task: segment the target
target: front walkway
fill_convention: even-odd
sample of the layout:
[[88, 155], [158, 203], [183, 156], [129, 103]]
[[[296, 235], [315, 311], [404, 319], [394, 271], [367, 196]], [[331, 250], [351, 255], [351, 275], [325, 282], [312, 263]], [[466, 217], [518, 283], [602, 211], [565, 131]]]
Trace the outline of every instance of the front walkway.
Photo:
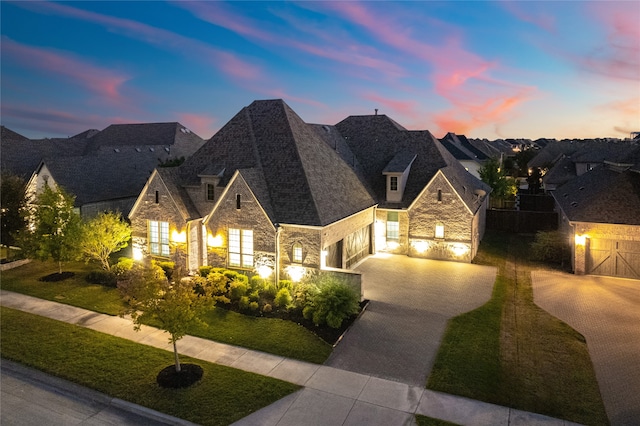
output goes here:
[[607, 414], [612, 425], [640, 425], [640, 280], [625, 279], [600, 276], [579, 276], [563, 273], [543, 271], [532, 271], [532, 281], [535, 303], [574, 328], [585, 337]]
[[[461, 424], [486, 425], [526, 425], [530, 424], [567, 425], [571, 423], [541, 415], [427, 390], [421, 387], [324, 366], [245, 349], [186, 335], [178, 344], [181, 354], [206, 361], [221, 364], [302, 385], [303, 389], [239, 421], [235, 425], [307, 425], [311, 426], [358, 425], [383, 426], [413, 424], [413, 415], [417, 413]], [[162, 331], [151, 327], [143, 327], [140, 332], [135, 332], [130, 320], [101, 314], [75, 307], [6, 291], [0, 291], [1, 305], [92, 329], [147, 345], [171, 351], [166, 334]]]
[[338, 368], [419, 386], [425, 386], [427, 377], [432, 367], [449, 319], [462, 313], [470, 311], [484, 304], [490, 299], [496, 276], [496, 268], [471, 264], [412, 258], [407, 256], [378, 254], [368, 258], [355, 269], [364, 276], [364, 297], [370, 300], [369, 306], [333, 352], [326, 364]]

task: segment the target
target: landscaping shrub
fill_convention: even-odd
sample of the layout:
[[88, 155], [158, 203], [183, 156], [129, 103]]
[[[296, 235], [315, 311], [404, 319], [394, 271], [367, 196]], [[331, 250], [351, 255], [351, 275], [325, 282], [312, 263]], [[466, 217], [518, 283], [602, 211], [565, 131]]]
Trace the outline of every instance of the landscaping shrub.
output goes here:
[[121, 277], [125, 275], [129, 271], [132, 269], [134, 263], [133, 259], [128, 258], [124, 257], [121, 257], [116, 264], [112, 266], [111, 271], [117, 277]]
[[264, 289], [265, 285], [265, 280], [261, 277], [259, 275], [255, 275], [250, 278], [249, 283], [249, 287], [251, 291], [258, 291], [258, 292]]
[[200, 266], [198, 269], [198, 274], [202, 277], [207, 277], [212, 271], [213, 268], [214, 267], [205, 265], [206, 266]]
[[340, 328], [344, 319], [359, 312], [359, 297], [353, 289], [336, 277], [327, 276], [322, 278], [317, 291], [310, 291], [308, 294], [308, 299], [303, 311], [304, 317], [313, 321], [316, 326], [324, 325], [325, 324], [332, 328]]
[[264, 313], [268, 313], [272, 312], [272, 306], [268, 303], [263, 306], [262, 310]]
[[569, 248], [564, 234], [558, 231], [540, 231], [536, 233], [534, 242], [531, 245], [531, 259], [539, 261], [561, 263], [563, 260], [563, 256], [569, 254]]
[[89, 273], [86, 277], [86, 281], [90, 283], [97, 284], [109, 287], [117, 287], [117, 281], [116, 274], [112, 272], [103, 270], [97, 270]]
[[247, 292], [247, 286], [246, 282], [236, 278], [231, 281], [229, 285], [229, 294], [228, 296], [232, 303], [239, 301], [240, 298], [245, 296]]
[[281, 280], [278, 282], [278, 286], [277, 288], [279, 292], [282, 289], [287, 289], [290, 293], [293, 289], [293, 282], [289, 280]]
[[310, 295], [315, 294], [319, 291], [317, 286], [312, 283], [297, 283], [294, 287], [292, 294], [292, 303], [295, 309], [299, 309], [302, 310], [306, 305]]
[[290, 291], [286, 288], [281, 288], [277, 293], [275, 297], [274, 302], [275, 306], [279, 307], [280, 308], [285, 308], [289, 306], [292, 302], [292, 297]]
[[238, 306], [241, 310], [245, 310], [249, 308], [250, 303], [250, 299], [246, 296], [243, 296], [239, 298], [238, 302]]
[[259, 309], [259, 305], [256, 301], [252, 301], [251, 303], [250, 301], [249, 307], [250, 311], [254, 312], [258, 310]]
[[160, 267], [164, 272], [168, 280], [171, 280], [172, 277], [174, 272], [175, 266], [175, 262], [167, 261], [155, 261], [156, 265]]

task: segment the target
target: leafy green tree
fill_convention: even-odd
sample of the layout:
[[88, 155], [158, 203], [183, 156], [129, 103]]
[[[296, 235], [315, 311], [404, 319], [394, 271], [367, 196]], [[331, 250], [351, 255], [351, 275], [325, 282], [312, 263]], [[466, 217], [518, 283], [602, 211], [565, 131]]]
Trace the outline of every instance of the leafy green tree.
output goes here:
[[527, 147], [522, 150], [516, 153], [514, 157], [517, 168], [517, 176], [528, 176], [528, 163], [538, 154], [538, 150], [531, 147]]
[[194, 324], [207, 325], [201, 319], [202, 315], [215, 305], [215, 300], [212, 296], [212, 288], [206, 285], [206, 280], [200, 281], [197, 292], [193, 280], [186, 278], [169, 282], [163, 270], [157, 264], [147, 265], [135, 264], [124, 279], [118, 282], [118, 287], [128, 307], [123, 314], [130, 314], [133, 321], [135, 330], [139, 331], [142, 325], [151, 323], [156, 324], [170, 335], [169, 341], [173, 346], [176, 372], [180, 372], [181, 368], [177, 348], [177, 341], [185, 336], [190, 326]]
[[60, 188], [53, 190], [49, 185], [45, 185], [44, 190], [37, 195], [33, 203], [29, 207], [29, 215], [28, 219], [30, 223], [24, 239], [26, 251], [29, 256], [41, 260], [53, 259], [59, 266], [59, 273], [62, 274], [62, 262], [78, 259], [79, 255], [79, 244], [82, 232], [80, 216], [74, 210], [75, 197]]
[[100, 262], [103, 268], [107, 271], [111, 271], [111, 266], [109, 261], [111, 254], [116, 252], [127, 246], [131, 236], [131, 229], [130, 225], [121, 219], [120, 214], [112, 212], [103, 212], [83, 224], [82, 238], [80, 242], [80, 250], [86, 260], [96, 260]]
[[16, 235], [24, 230], [26, 226], [26, 222], [23, 215], [23, 210], [25, 206], [25, 198], [26, 182], [20, 177], [4, 171], [0, 174], [0, 241], [2, 245], [10, 246], [15, 244], [16, 240]]
[[501, 168], [500, 163], [498, 159], [490, 159], [479, 169], [479, 173], [481, 180], [491, 186], [492, 190], [492, 196], [498, 199], [506, 200], [512, 198], [516, 195], [518, 186], [517, 187], [517, 182], [514, 178], [507, 176], [505, 170]]

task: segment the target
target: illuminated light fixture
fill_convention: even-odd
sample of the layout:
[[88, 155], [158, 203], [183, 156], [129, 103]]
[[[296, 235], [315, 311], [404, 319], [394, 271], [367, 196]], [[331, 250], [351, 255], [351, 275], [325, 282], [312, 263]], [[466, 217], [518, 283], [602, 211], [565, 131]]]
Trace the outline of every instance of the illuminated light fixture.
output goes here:
[[441, 224], [437, 224], [435, 228], [435, 238], [443, 239], [444, 237], [444, 225]]
[[322, 250], [321, 253], [321, 260], [320, 258], [321, 264], [321, 269], [327, 268], [326, 267], [326, 260], [328, 255], [328, 251], [326, 250]]
[[221, 247], [223, 244], [223, 237], [219, 234], [214, 237], [212, 234], [208, 234], [207, 239], [207, 245], [210, 247]]
[[261, 278], [266, 279], [271, 276], [272, 272], [273, 274], [273, 269], [270, 267], [266, 265], [262, 265], [257, 268], [258, 273]]
[[587, 235], [577, 235], [576, 233], [575, 238], [575, 244], [579, 246], [585, 246], [586, 244]]
[[143, 260], [143, 252], [141, 248], [139, 247], [133, 247], [132, 253], [133, 251], [133, 257], [134, 261], [139, 261]]
[[418, 253], [423, 253], [427, 251], [429, 248], [429, 242], [425, 241], [416, 241], [412, 244], [414, 248]]
[[469, 248], [467, 245], [463, 244], [454, 244], [451, 248], [452, 252], [457, 256], [462, 256], [468, 252], [469, 252]]
[[293, 282], [297, 282], [301, 280], [304, 277], [306, 270], [304, 267], [300, 266], [291, 266], [287, 267], [287, 272]]
[[387, 248], [391, 250], [394, 250], [398, 248], [399, 247], [399, 243], [395, 241], [388, 241], [387, 244]]
[[179, 232], [177, 230], [173, 230], [171, 236], [171, 240], [176, 243], [186, 243], [187, 240], [185, 231]]

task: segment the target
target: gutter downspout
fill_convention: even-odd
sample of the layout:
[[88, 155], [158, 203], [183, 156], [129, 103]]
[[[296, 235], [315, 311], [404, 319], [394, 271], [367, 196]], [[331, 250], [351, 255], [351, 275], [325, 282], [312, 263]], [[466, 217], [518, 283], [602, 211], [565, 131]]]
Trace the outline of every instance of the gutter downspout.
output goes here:
[[276, 223], [274, 225], [276, 229], [275, 240], [276, 245], [275, 258], [275, 263], [274, 267], [275, 271], [275, 283], [276, 289], [278, 284], [280, 275], [280, 237], [281, 229], [280, 225]]

